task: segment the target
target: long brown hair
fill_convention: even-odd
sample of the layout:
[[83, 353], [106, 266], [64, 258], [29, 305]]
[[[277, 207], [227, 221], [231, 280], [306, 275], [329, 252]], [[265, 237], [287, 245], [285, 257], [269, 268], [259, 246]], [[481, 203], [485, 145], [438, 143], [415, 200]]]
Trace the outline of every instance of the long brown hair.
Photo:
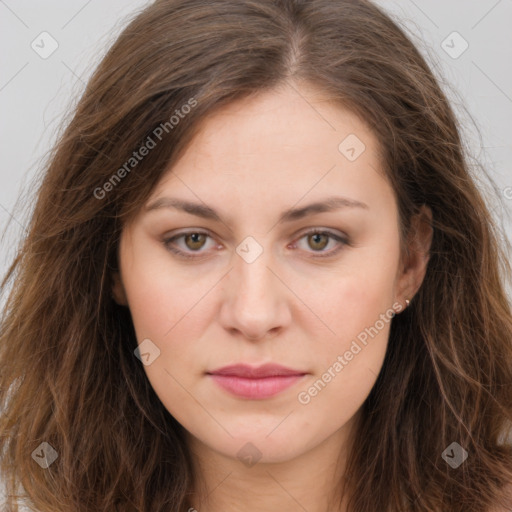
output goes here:
[[[423, 204], [432, 208], [434, 235], [427, 275], [410, 308], [393, 320], [388, 349], [381, 373], [366, 402], [348, 461], [346, 479], [339, 484], [350, 494], [350, 512], [443, 511], [488, 511], [492, 506], [505, 505], [505, 488], [512, 480], [512, 447], [504, 441], [512, 420], [512, 310], [503, 287], [511, 272], [489, 209], [475, 183], [453, 110], [429, 67], [407, 35], [391, 18], [369, 1], [358, 0], [156, 0], [130, 22], [97, 68], [48, 162], [25, 237], [1, 286], [12, 285], [3, 313], [0, 335], [0, 448], [0, 469], [6, 482], [6, 510], [15, 510], [23, 495], [39, 512], [184, 511], [195, 480], [182, 426], [174, 420], [156, 396], [134, 351], [137, 344], [129, 310], [116, 304], [111, 293], [120, 232], [125, 222], [138, 211], [163, 173], [189, 143], [206, 115], [233, 101], [289, 81], [311, 83], [367, 122], [381, 143], [387, 175], [397, 195], [402, 237], [408, 236], [411, 218]], [[468, 452], [468, 460], [454, 470], [442, 455], [454, 441]], [[54, 452], [58, 455], [46, 469], [36, 462], [37, 456]], [[154, 144], [142, 159], [133, 156], [142, 146], [149, 147]]]

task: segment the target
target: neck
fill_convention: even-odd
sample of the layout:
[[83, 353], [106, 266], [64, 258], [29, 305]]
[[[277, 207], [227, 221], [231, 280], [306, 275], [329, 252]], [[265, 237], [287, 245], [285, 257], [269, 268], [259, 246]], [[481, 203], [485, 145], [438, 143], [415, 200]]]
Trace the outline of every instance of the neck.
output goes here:
[[346, 460], [348, 439], [346, 427], [337, 431], [319, 445], [288, 460], [275, 460], [270, 462], [264, 456], [256, 465], [249, 466], [237, 459], [214, 450], [189, 434], [189, 445], [192, 454], [196, 485], [189, 506], [189, 512], [235, 512], [243, 508], [244, 512], [259, 512], [263, 510], [285, 510], [291, 512], [346, 512], [346, 497], [341, 498], [341, 488]]

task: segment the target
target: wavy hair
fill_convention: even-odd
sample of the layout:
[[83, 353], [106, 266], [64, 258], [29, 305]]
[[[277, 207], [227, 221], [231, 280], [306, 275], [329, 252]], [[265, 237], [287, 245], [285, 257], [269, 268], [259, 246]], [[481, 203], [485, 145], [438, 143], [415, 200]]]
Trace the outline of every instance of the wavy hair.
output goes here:
[[[48, 159], [26, 232], [2, 284], [2, 291], [12, 284], [3, 311], [0, 332], [0, 466], [7, 492], [4, 510], [17, 511], [22, 501], [39, 512], [186, 511], [195, 480], [183, 428], [166, 410], [154, 392], [134, 351], [137, 342], [129, 310], [117, 304], [112, 297], [113, 274], [118, 267], [118, 241], [123, 226], [139, 209], [163, 174], [189, 144], [206, 116], [232, 102], [290, 81], [312, 84], [365, 121], [381, 143], [386, 174], [396, 193], [403, 241], [409, 233], [411, 217], [425, 204], [432, 209], [434, 235], [426, 277], [410, 308], [393, 320], [386, 359], [377, 381], [365, 403], [340, 490], [348, 493], [350, 512], [486, 511], [506, 504], [506, 489], [512, 481], [512, 447], [506, 440], [512, 420], [512, 315], [504, 284], [511, 276], [506, 252], [467, 155], [456, 116], [435, 75], [405, 31], [390, 16], [367, 0], [157, 0], [138, 13], [127, 25], [94, 72]], [[454, 441], [469, 453], [469, 459], [456, 470], [447, 465], [441, 454]], [[45, 470], [34, 461], [44, 441], [54, 448], [59, 457]], [[143, 159], [130, 160], [159, 126], [161, 139]]]

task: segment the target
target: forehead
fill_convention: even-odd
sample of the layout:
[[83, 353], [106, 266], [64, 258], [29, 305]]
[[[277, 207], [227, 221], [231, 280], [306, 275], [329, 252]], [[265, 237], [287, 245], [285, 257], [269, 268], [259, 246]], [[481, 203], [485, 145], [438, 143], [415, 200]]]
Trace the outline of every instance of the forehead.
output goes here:
[[249, 204], [253, 208], [263, 205], [296, 203], [303, 197], [312, 200], [337, 192], [363, 202], [378, 201], [380, 196], [393, 193], [382, 172], [379, 142], [363, 120], [313, 88], [286, 86], [275, 90], [262, 92], [227, 105], [203, 120], [199, 131], [179, 160], [168, 171], [156, 187], [150, 201], [164, 193], [179, 191], [189, 198], [219, 205]]
[[351, 139], [357, 143], [359, 152], [363, 149], [373, 152], [378, 149], [378, 143], [374, 135], [362, 120], [347, 109], [335, 103], [319, 91], [312, 88], [285, 86], [275, 90], [262, 92], [235, 102], [226, 106], [204, 120], [194, 146], [194, 154], [204, 159], [210, 158], [236, 160], [248, 160], [261, 149], [265, 151], [258, 156], [264, 158], [295, 160], [304, 158], [313, 165], [330, 158], [331, 162], [344, 154], [339, 145], [348, 135], [352, 135]]

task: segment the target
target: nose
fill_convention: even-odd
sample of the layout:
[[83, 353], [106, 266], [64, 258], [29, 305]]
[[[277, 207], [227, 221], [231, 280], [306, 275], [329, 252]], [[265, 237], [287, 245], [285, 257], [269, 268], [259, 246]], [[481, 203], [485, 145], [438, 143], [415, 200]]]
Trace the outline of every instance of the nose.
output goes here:
[[224, 280], [224, 295], [220, 312], [220, 321], [223, 327], [232, 334], [253, 342], [275, 336], [289, 325], [291, 320], [291, 314], [289, 300], [291, 293], [282, 281], [286, 282], [284, 278], [279, 278], [270, 257], [265, 250], [255, 261], [249, 263], [237, 254], [234, 255], [234, 263], [233, 267]]

